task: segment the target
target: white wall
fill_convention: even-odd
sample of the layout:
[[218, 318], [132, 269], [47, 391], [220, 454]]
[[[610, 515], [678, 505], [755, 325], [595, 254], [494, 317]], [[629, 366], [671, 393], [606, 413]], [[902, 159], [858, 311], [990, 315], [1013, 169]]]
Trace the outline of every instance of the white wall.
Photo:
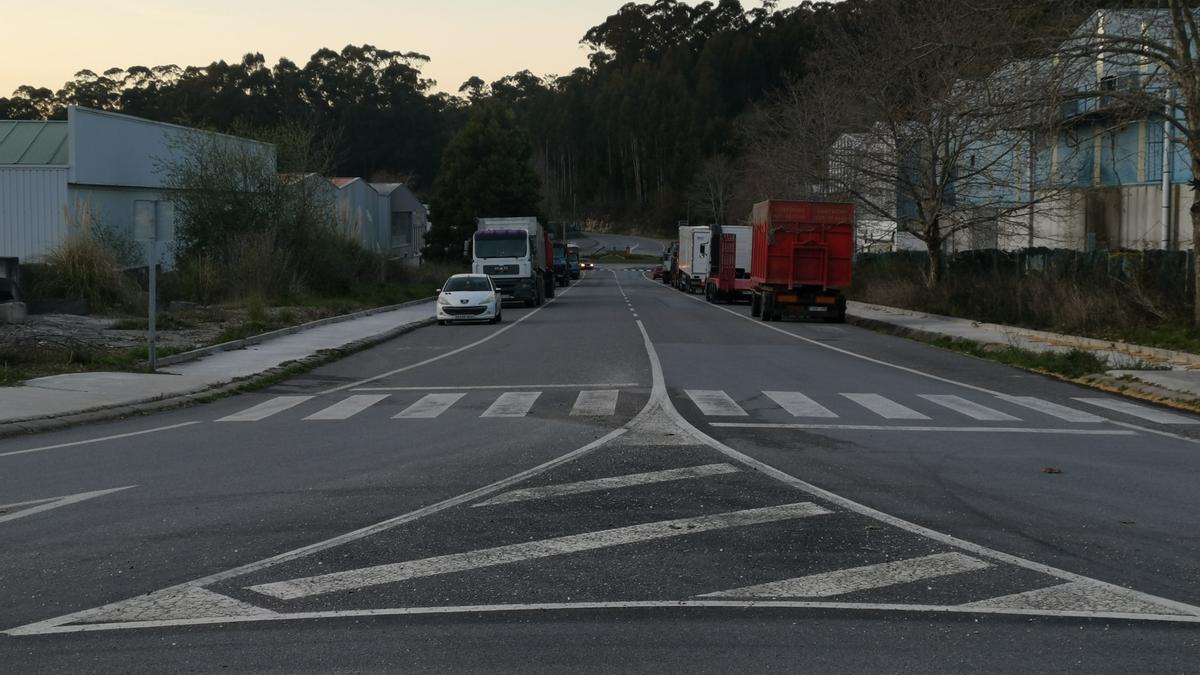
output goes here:
[[25, 261], [33, 262], [60, 243], [66, 237], [65, 209], [68, 205], [67, 168], [60, 168], [0, 166], [0, 257], [18, 257]]

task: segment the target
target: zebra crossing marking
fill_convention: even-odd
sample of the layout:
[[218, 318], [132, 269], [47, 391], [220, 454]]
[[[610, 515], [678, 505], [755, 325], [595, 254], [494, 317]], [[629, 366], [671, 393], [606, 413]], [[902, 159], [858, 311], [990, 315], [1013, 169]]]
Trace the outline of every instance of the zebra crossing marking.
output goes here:
[[514, 490], [506, 492], [486, 501], [475, 504], [474, 507], [479, 507], [577, 494], [712, 476], [740, 472], [736, 467], [725, 463], [714, 464], [610, 477], [577, 482]]
[[615, 415], [619, 394], [619, 390], [586, 390], [579, 393], [570, 414], [574, 416], [585, 416], [594, 417]]
[[263, 402], [241, 412], [218, 419], [217, 422], [252, 422], [261, 420], [302, 404], [314, 398], [313, 396], [279, 396]]
[[696, 597], [792, 598], [830, 597], [989, 568], [992, 564], [961, 553], [951, 552], [897, 561], [837, 570], [778, 581], [704, 594]]
[[506, 392], [500, 395], [496, 400], [480, 417], [486, 418], [519, 418], [527, 416], [532, 407], [543, 392], [536, 392]]
[[1102, 423], [1109, 420], [1083, 411], [1053, 403], [1035, 397], [1005, 396], [998, 397], [1006, 402], [1025, 407], [1061, 420], [1074, 423]]
[[845, 393], [841, 395], [885, 419], [898, 420], [930, 420], [928, 416], [909, 408], [878, 394], [852, 393]]
[[316, 420], [345, 420], [363, 411], [387, 398], [387, 395], [355, 395], [347, 398], [318, 412], [303, 418], [307, 421]]
[[686, 394], [700, 410], [703, 415], [713, 417], [737, 417], [748, 416], [747, 412], [738, 405], [726, 392], [719, 390], [685, 390]]
[[426, 395], [393, 417], [393, 419], [433, 419], [438, 417], [466, 395], [465, 393], [436, 393]]
[[950, 395], [921, 395], [922, 398], [935, 404], [965, 415], [979, 421], [1021, 421], [1021, 419], [958, 396]]
[[1181, 425], [1194, 425], [1198, 423], [1196, 420], [1177, 414], [1138, 405], [1124, 401], [1104, 398], [1090, 398], [1076, 397], [1077, 401], [1128, 415], [1155, 423]]
[[793, 416], [798, 417], [829, 418], [837, 418], [838, 415], [821, 405], [811, 398], [799, 392], [764, 391], [763, 394]]

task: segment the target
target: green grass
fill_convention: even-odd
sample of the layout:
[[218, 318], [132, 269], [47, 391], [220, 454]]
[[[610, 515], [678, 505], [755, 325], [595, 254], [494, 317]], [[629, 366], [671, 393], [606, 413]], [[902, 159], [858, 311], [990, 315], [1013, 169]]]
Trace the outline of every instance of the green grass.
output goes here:
[[348, 295], [331, 297], [315, 296], [302, 296], [294, 299], [294, 304], [298, 306], [331, 310], [338, 314], [349, 313], [373, 308], [398, 304], [435, 295], [442, 280], [436, 282], [432, 281], [396, 282], [369, 284], [362, 284], [355, 287]]
[[1107, 362], [1093, 353], [1083, 350], [1075, 349], [1068, 352], [1037, 352], [1010, 346], [989, 345], [956, 338], [939, 338], [929, 342], [935, 346], [984, 359], [991, 360], [1028, 370], [1050, 373], [1070, 379], [1074, 379], [1105, 372], [1109, 369]]

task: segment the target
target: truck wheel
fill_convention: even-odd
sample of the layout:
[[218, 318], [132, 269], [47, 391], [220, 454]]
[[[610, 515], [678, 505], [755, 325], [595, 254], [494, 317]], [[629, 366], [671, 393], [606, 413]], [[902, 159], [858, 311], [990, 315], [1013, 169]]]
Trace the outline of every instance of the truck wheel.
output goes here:
[[756, 293], [752, 293], [750, 302], [751, 306], [751, 316], [754, 318], [760, 318], [762, 311], [762, 305], [761, 296]]
[[761, 318], [763, 322], [770, 322], [776, 320], [774, 313], [774, 308], [775, 304], [773, 296], [767, 295], [769, 296], [764, 296], [762, 303]]
[[546, 290], [546, 297], [551, 298], [555, 297], [555, 286], [554, 282], [552, 278], [546, 280], [544, 285]]
[[713, 286], [709, 284], [705, 286], [705, 299], [710, 303], [715, 303], [715, 292]]

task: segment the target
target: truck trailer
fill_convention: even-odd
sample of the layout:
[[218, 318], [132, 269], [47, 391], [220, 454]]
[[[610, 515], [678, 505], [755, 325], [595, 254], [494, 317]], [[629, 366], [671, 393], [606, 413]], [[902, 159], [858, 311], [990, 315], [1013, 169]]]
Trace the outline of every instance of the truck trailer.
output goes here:
[[523, 301], [527, 307], [541, 305], [547, 297], [554, 297], [553, 257], [549, 236], [536, 217], [516, 217], [512, 218], [479, 218], [473, 241], [473, 254], [472, 273], [490, 275], [504, 298]]
[[752, 228], [748, 226], [726, 226], [717, 225], [712, 228], [712, 241], [711, 270], [705, 285], [705, 297], [710, 302], [729, 302], [749, 296], [754, 285], [751, 279], [752, 245]]
[[711, 264], [710, 260], [712, 232], [708, 226], [680, 226], [679, 230], [678, 251], [673, 282], [676, 288], [685, 292], [692, 293], [698, 290], [703, 290], [710, 271]]
[[854, 236], [854, 204], [771, 200], [755, 204], [752, 213], [753, 240], [751, 268], [752, 295], [751, 314], [765, 321], [777, 321], [786, 317], [821, 318], [829, 322], [844, 322], [846, 312], [846, 298], [843, 292], [851, 283]]

